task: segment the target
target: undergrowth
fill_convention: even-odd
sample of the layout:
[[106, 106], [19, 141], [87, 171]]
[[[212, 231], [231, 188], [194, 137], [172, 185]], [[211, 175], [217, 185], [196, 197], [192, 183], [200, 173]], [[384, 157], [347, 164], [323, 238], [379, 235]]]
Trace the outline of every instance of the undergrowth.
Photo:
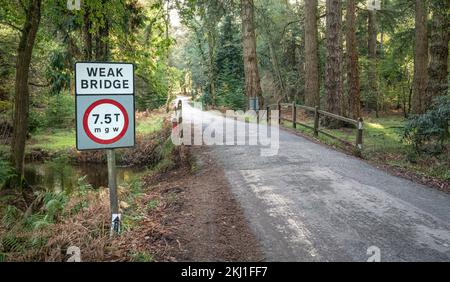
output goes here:
[[[0, 261], [66, 261], [70, 256], [66, 254], [68, 247], [75, 246], [81, 249], [81, 261], [154, 261], [157, 244], [157, 240], [150, 246], [140, 243], [138, 233], [143, 229], [149, 229], [156, 233], [155, 238], [159, 238], [165, 232], [162, 227], [158, 225], [157, 217], [164, 207], [164, 197], [155, 192], [144, 189], [142, 180], [139, 176], [118, 188], [118, 193], [122, 218], [122, 235], [110, 239], [109, 192], [107, 188], [95, 190], [83, 177], [78, 180], [77, 188], [69, 192], [37, 191], [33, 194], [34, 202], [28, 206], [15, 205], [15, 200], [22, 196], [18, 193], [0, 196]], [[153, 155], [149, 167], [151, 174], [167, 172], [179, 166], [187, 157], [181, 156], [182, 149], [174, 146], [170, 140], [170, 126], [163, 126], [160, 131], [152, 133], [150, 140], [144, 144], [139, 153], [133, 150], [128, 153], [127, 158], [139, 158], [136, 162], [147, 156], [139, 156], [143, 151]], [[61, 162], [68, 161], [62, 157]]]

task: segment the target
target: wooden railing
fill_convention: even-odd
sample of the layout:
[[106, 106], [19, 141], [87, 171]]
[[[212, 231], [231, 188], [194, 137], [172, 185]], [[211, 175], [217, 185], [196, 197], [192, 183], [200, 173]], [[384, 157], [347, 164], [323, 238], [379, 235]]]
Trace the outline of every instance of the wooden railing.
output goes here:
[[[355, 146], [358, 153], [361, 154], [363, 147], [363, 118], [356, 120], [341, 116], [321, 110], [317, 107], [310, 107], [293, 103], [291, 104], [279, 103], [276, 105], [279, 112], [279, 123], [281, 124], [282, 121], [292, 122], [293, 128], [297, 128], [297, 125], [313, 130], [315, 136], [318, 137], [319, 133], [348, 145]], [[325, 131], [320, 128], [320, 115], [339, 120], [351, 124], [355, 126], [357, 130], [356, 139], [354, 144], [347, 141], [331, 134], [331, 133]], [[314, 124], [313, 126], [297, 121], [297, 109], [301, 109], [310, 112], [314, 113]], [[284, 118], [282, 114], [282, 110], [287, 107], [291, 107], [291, 119]], [[267, 112], [267, 121], [269, 122], [270, 118], [269, 114], [271, 107], [269, 106], [266, 108]]]

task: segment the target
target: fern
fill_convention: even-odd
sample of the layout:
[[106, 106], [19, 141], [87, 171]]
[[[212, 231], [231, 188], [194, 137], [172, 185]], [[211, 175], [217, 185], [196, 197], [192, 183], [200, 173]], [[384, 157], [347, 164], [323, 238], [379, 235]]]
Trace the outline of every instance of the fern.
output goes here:
[[42, 225], [41, 224], [40, 222], [45, 221], [45, 215], [41, 214], [32, 214], [25, 219], [23, 226], [27, 231], [32, 231], [36, 229], [36, 224], [38, 225]]
[[2, 219], [2, 223], [5, 227], [9, 228], [13, 226], [22, 215], [22, 213], [19, 209], [14, 206], [10, 205], [8, 205], [4, 210], [4, 214]]
[[2, 238], [3, 251], [8, 252], [21, 252], [25, 250], [24, 242], [23, 238], [21, 238], [15, 235], [11, 234], [7, 234]]
[[42, 248], [43, 247], [47, 244], [48, 240], [46, 237], [40, 236], [33, 236], [28, 240], [27, 244], [29, 248], [38, 249]]
[[0, 187], [3, 186], [3, 185], [7, 180], [15, 175], [13, 170], [9, 162], [5, 160], [0, 157]]
[[89, 191], [93, 188], [91, 184], [87, 182], [86, 177], [87, 179], [87, 175], [84, 176], [78, 179], [78, 189], [77, 191], [82, 195], [87, 194], [85, 193]]
[[46, 192], [44, 196], [44, 206], [46, 213], [47, 220], [45, 221], [52, 222], [62, 213], [62, 212], [67, 201], [67, 196], [63, 193]]

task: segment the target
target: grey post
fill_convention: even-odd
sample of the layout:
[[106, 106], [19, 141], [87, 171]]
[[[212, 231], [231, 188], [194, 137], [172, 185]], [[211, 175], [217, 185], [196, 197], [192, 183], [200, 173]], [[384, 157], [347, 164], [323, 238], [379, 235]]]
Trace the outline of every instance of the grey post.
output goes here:
[[314, 135], [317, 137], [319, 133], [319, 111], [318, 113], [319, 107], [317, 106], [315, 106], [314, 117]]
[[[105, 151], [107, 152], [108, 177], [108, 183], [110, 195], [110, 206], [111, 220], [113, 214], [117, 214], [119, 213], [118, 202], [117, 190], [116, 181], [116, 166], [115, 153], [113, 149], [109, 149]], [[111, 229], [111, 235], [116, 235], [118, 234], [112, 234], [114, 233], [118, 231], [119, 230], [115, 230]]]
[[180, 99], [178, 102], [178, 112], [179, 110], [178, 115], [179, 113], [178, 122], [177, 120], [178, 124], [178, 125], [180, 129], [180, 138], [183, 138], [183, 129], [181, 125], [183, 121], [182, 114], [182, 102]]
[[266, 114], [267, 124], [271, 123], [270, 122], [270, 107], [268, 107], [270, 106], [266, 107], [266, 112], [267, 110]]
[[359, 117], [357, 127], [357, 132], [356, 145], [358, 150], [361, 151], [362, 151], [363, 147], [363, 119]]
[[281, 106], [280, 102], [278, 102], [277, 107], [279, 114], [279, 116], [278, 123], [281, 124]]
[[295, 102], [293, 102], [292, 105], [292, 119], [293, 127], [295, 130], [296, 126], [296, 118], [297, 114]]

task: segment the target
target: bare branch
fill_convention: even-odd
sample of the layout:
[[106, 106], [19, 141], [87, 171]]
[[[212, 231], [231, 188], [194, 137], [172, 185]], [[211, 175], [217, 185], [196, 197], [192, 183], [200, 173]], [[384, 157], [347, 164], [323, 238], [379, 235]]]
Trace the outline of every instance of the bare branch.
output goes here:
[[283, 38], [286, 32], [287, 27], [292, 24], [297, 23], [303, 20], [301, 19], [302, 20], [298, 20], [292, 21], [286, 24], [283, 29], [282, 36]]
[[24, 30], [19, 27], [13, 24], [8, 22], [0, 21], [1, 26], [2, 25], [5, 25], [10, 27], [20, 32], [21, 32]]
[[47, 87], [48, 87], [52, 84], [49, 82], [45, 83], [47, 84], [42, 84], [31, 82], [27, 83], [32, 86], [44, 88]]

